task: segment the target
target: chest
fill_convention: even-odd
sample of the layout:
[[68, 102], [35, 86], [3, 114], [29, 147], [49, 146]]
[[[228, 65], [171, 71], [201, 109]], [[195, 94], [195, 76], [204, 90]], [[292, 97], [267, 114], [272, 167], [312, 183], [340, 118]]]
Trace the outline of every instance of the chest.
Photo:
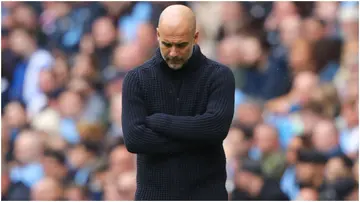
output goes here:
[[204, 72], [196, 72], [189, 74], [178, 76], [171, 75], [160, 72], [153, 72], [146, 75], [145, 81], [143, 86], [144, 92], [144, 97], [148, 114], [159, 113], [163, 113], [182, 116], [193, 116], [203, 114], [206, 110], [207, 105], [210, 92], [210, 85], [208, 73]]

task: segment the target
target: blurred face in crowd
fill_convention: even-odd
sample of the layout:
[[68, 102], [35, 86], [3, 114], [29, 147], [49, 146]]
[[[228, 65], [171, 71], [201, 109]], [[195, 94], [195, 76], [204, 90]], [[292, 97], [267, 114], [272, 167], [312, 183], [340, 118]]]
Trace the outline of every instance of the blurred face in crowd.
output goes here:
[[83, 145], [78, 145], [76, 146], [70, 150], [68, 154], [69, 162], [72, 166], [74, 168], [81, 168], [86, 165], [86, 164], [91, 157], [91, 154], [86, 149]]
[[145, 54], [141, 47], [139, 43], [133, 42], [135, 43], [129, 43], [125, 45], [121, 45], [117, 47], [114, 51], [114, 60], [113, 62], [116, 68], [117, 68], [121, 71], [128, 71], [140, 65], [144, 62], [145, 58]]
[[59, 98], [59, 105], [60, 113], [65, 117], [69, 117], [76, 118], [80, 116], [82, 112], [83, 108], [83, 103], [82, 99], [78, 93], [68, 91], [63, 93], [62, 93]]
[[251, 140], [246, 139], [244, 132], [240, 129], [233, 127], [231, 128], [230, 129], [228, 135], [225, 140], [227, 151], [227, 158], [243, 156], [247, 156], [247, 152], [248, 152], [251, 146]]
[[39, 85], [42, 92], [47, 93], [51, 92], [56, 89], [56, 82], [53, 81], [55, 81], [55, 77], [52, 71], [44, 70], [40, 72], [39, 79]]
[[69, 68], [67, 64], [66, 59], [65, 59], [61, 57], [56, 57], [58, 58], [55, 58], [54, 66], [53, 66], [52, 70], [55, 76], [56, 86], [62, 87], [66, 84], [68, 80], [70, 75]]
[[327, 181], [327, 182], [331, 183], [340, 178], [348, 176], [350, 174], [350, 170], [345, 166], [344, 162], [341, 158], [337, 157], [333, 158], [331, 158], [327, 163], [325, 169], [325, 178]]
[[108, 15], [114, 16], [118, 16], [119, 13], [123, 13], [121, 12], [123, 11], [131, 5], [131, 2], [127, 2], [123, 1], [119, 2], [111, 1], [103, 1], [99, 3], [103, 5], [101, 6], [104, 6], [108, 13]]
[[300, 34], [301, 22], [300, 18], [297, 16], [290, 16], [292, 17], [288, 17], [281, 21], [280, 26], [280, 35], [281, 41], [284, 45], [286, 47], [291, 47]]
[[5, 110], [4, 118], [5, 117], [7, 125], [8, 126], [13, 129], [17, 128], [21, 128], [26, 125], [27, 121], [26, 114], [26, 112], [24, 108], [20, 103], [16, 102], [10, 102], [10, 103], [6, 105]]
[[239, 45], [241, 41], [240, 42], [241, 38], [237, 37], [227, 37], [220, 42], [218, 46], [217, 57], [219, 61], [220, 62], [232, 68], [235, 68], [239, 63], [239, 53], [241, 46]]
[[87, 55], [80, 53], [75, 58], [74, 65], [71, 73], [73, 77], [77, 77], [92, 78], [96, 75], [96, 67], [95, 67], [91, 58], [89, 55]]
[[296, 167], [296, 179], [302, 184], [312, 184], [313, 179], [317, 173], [316, 174], [315, 166], [314, 164], [307, 162], [297, 162]]
[[95, 46], [93, 38], [91, 35], [84, 35], [81, 40], [80, 43], [80, 52], [90, 55], [94, 53], [95, 49]]
[[33, 46], [34, 41], [33, 40], [26, 32], [20, 29], [16, 29], [10, 33], [9, 41], [10, 49], [15, 53], [23, 57], [26, 57], [29, 53], [30, 46]]
[[108, 46], [112, 44], [116, 38], [116, 30], [110, 18], [104, 17], [97, 19], [94, 23], [92, 28], [92, 32], [95, 44], [97, 48], [103, 48]]
[[294, 83], [292, 88], [293, 98], [293, 102], [299, 103], [299, 104], [303, 105], [309, 101], [310, 93], [309, 94], [309, 89], [315, 89], [318, 83], [318, 79], [317, 75], [311, 72], [307, 71], [306, 72], [302, 72], [295, 76]]
[[329, 152], [337, 146], [338, 146], [338, 140], [339, 138], [338, 133], [336, 127], [333, 122], [325, 120], [324, 120], [317, 123], [314, 129], [312, 137], [312, 142], [315, 148], [320, 151], [323, 152]]
[[193, 48], [198, 39], [198, 32], [196, 32], [196, 26], [195, 17], [192, 12], [187, 7], [181, 6], [172, 6], [164, 10], [160, 17], [159, 24], [157, 31], [157, 35], [160, 49], [162, 56], [170, 68], [176, 70], [181, 68], [188, 60], [191, 56], [193, 52]]
[[302, 23], [302, 34], [306, 40], [309, 40], [310, 42], [314, 42], [324, 37], [326, 33], [325, 25], [322, 25], [320, 21], [314, 18], [306, 18]]
[[314, 69], [312, 55], [312, 48], [309, 42], [310, 41], [302, 40], [304, 39], [299, 39], [294, 42], [292, 46], [291, 46], [289, 59], [290, 65], [294, 74], [305, 71], [313, 71]]
[[53, 201], [60, 200], [62, 196], [62, 192], [63, 192], [62, 188], [59, 182], [52, 178], [44, 178], [44, 179], [40, 181], [32, 187], [31, 192], [31, 199], [35, 201]]
[[65, 165], [64, 165], [60, 162], [54, 157], [50, 156], [44, 156], [42, 160], [42, 164], [44, 169], [45, 175], [46, 176], [61, 181], [67, 174], [67, 169]]
[[15, 159], [19, 161], [20, 163], [25, 164], [33, 162], [37, 160], [41, 157], [43, 147], [42, 142], [38, 137], [36, 133], [32, 131], [27, 130], [20, 133], [15, 142]]
[[12, 14], [14, 21], [14, 23], [18, 26], [28, 29], [36, 29], [37, 25], [37, 20], [35, 12], [30, 6], [25, 4], [22, 4], [16, 7], [15, 8]]
[[243, 9], [240, 3], [238, 2], [221, 2], [221, 12], [222, 22], [226, 24], [227, 23], [231, 23], [233, 22], [240, 23], [243, 11]]
[[337, 11], [338, 2], [333, 2], [327, 1], [329, 2], [322, 1], [324, 2], [320, 1], [319, 2], [315, 2], [315, 6], [314, 11], [315, 15], [321, 19], [322, 19], [328, 22], [332, 22], [336, 19], [336, 15], [335, 15]]
[[[262, 54], [262, 49], [260, 43], [258, 39], [254, 37], [245, 37], [243, 41], [242, 46], [246, 49], [241, 53], [243, 53], [242, 56], [243, 62], [248, 65], [252, 65], [256, 64], [257, 61], [259, 61]], [[235, 52], [235, 54], [239, 54], [237, 53]]]
[[134, 170], [135, 168], [135, 160], [134, 155], [127, 151], [127, 150], [125, 146], [117, 146], [110, 154], [110, 171], [116, 174], [120, 174], [125, 172]]
[[305, 188], [301, 189], [297, 197], [297, 200], [302, 201], [317, 201], [318, 199], [318, 192], [316, 190], [309, 188]]
[[239, 122], [247, 126], [251, 127], [262, 121], [262, 113], [261, 109], [258, 105], [248, 102], [250, 103], [244, 103], [239, 105], [237, 110], [236, 112], [236, 116]]
[[137, 39], [139, 43], [139, 44], [143, 50], [148, 51], [152, 50], [155, 47], [156, 43], [156, 33], [154, 27], [149, 23], [144, 23], [140, 25], [139, 25], [137, 29]]
[[287, 162], [292, 165], [296, 163], [297, 157], [297, 151], [303, 147], [303, 143], [300, 137], [294, 137], [290, 142], [287, 149], [286, 156]]
[[83, 78], [79, 77], [75, 77], [71, 79], [68, 85], [68, 89], [69, 89], [74, 92], [78, 93], [86, 97], [89, 93], [91, 91], [91, 87], [89, 83]]
[[53, 150], [60, 151], [64, 151], [66, 150], [68, 145], [67, 144], [66, 140], [61, 136], [56, 134], [52, 135], [49, 135], [47, 138], [46, 143], [46, 147]]
[[255, 143], [259, 149], [263, 154], [266, 154], [277, 151], [277, 150], [279, 146], [278, 134], [276, 129], [273, 126], [265, 124], [259, 124], [254, 130]]
[[65, 190], [65, 199], [69, 201], [79, 201], [86, 200], [86, 196], [85, 196], [83, 191], [81, 187], [77, 186], [71, 186]]
[[280, 2], [274, 2], [273, 9], [274, 14], [280, 21], [285, 19], [286, 18], [290, 16], [292, 16], [296, 14], [296, 7], [294, 3], [295, 2], [282, 2], [278, 1]]

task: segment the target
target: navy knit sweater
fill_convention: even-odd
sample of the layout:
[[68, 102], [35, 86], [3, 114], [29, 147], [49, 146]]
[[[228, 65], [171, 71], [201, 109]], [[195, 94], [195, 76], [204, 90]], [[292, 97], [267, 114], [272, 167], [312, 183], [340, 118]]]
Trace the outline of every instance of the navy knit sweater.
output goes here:
[[201, 52], [200, 48], [196, 44], [193, 54], [185, 66], [179, 70], [173, 70], [169, 68], [163, 59], [158, 48], [154, 57], [140, 66], [128, 72], [123, 83], [123, 105], [122, 120], [125, 145], [130, 152], [137, 154], [137, 183], [136, 200], [228, 200], [227, 193], [225, 188], [226, 174], [225, 164], [226, 160], [222, 143], [227, 135], [234, 114], [234, 90], [235, 86], [234, 77], [230, 69], [216, 62], [206, 58]]

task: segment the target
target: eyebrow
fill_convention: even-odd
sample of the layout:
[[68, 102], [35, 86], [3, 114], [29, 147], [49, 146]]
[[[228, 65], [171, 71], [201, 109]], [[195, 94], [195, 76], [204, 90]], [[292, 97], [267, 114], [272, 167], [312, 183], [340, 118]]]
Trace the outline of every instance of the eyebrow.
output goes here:
[[168, 45], [186, 45], [190, 42], [183, 42], [173, 43], [165, 41], [162, 41], [163, 44]]

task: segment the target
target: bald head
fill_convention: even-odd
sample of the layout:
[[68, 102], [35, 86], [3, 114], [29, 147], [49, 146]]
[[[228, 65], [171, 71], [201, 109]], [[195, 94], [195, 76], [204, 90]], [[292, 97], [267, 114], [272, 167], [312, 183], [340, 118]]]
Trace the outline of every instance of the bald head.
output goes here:
[[181, 5], [172, 5], [168, 7], [161, 13], [158, 26], [160, 30], [162, 28], [177, 30], [179, 28], [183, 29], [187, 29], [193, 34], [195, 34], [196, 28], [196, 18], [192, 10], [188, 7]]
[[171, 69], [177, 70], [183, 67], [183, 66], [188, 60], [191, 56], [193, 52], [193, 48], [198, 39], [198, 32], [196, 32], [196, 19], [194, 14], [191, 9], [185, 6], [181, 5], [173, 5], [168, 7], [161, 13], [157, 30], [157, 35], [159, 43], [161, 53], [163, 58]]

